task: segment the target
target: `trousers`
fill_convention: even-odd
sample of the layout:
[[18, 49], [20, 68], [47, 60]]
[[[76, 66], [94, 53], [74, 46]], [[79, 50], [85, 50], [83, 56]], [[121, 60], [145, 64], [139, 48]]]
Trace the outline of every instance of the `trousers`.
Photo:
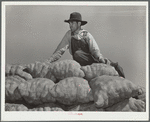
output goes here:
[[98, 63], [98, 61], [94, 60], [94, 59], [91, 54], [84, 52], [82, 50], [78, 50], [74, 53], [73, 58], [74, 60], [78, 62], [81, 66], [91, 65], [93, 63]]

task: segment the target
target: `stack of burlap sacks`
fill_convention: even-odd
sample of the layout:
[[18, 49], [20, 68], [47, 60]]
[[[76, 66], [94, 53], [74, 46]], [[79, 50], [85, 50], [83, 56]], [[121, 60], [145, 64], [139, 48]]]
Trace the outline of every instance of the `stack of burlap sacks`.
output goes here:
[[120, 77], [117, 72], [112, 66], [100, 63], [95, 63], [91, 65], [84, 66], [80, 66], [80, 64], [73, 60], [63, 60], [61, 61], [57, 61], [53, 63], [46, 63], [36, 62], [32, 64], [26, 65], [7, 65], [5, 69], [6, 78], [5, 79], [5, 110], [8, 111], [141, 111], [145, 111], [146, 106], [145, 89], [124, 78]]

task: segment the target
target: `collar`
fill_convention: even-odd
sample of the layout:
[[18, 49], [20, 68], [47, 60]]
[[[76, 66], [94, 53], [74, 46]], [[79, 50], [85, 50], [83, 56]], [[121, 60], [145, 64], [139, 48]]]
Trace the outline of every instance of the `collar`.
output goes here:
[[82, 29], [77, 32], [73, 34], [71, 34], [72, 37], [78, 40], [81, 40], [82, 36], [83, 38], [83, 34], [84, 30], [86, 32], [88, 31]]
[[81, 29], [77, 32], [73, 32], [75, 33], [71, 32], [72, 37], [73, 36], [76, 35], [80, 33], [82, 33], [80, 32], [84, 29]]

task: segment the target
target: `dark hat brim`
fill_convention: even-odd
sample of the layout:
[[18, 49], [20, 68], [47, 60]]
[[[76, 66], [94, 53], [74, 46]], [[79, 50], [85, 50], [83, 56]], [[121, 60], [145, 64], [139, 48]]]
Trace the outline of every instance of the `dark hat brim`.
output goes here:
[[65, 20], [63, 21], [69, 23], [71, 21], [80, 21], [81, 22], [81, 26], [87, 24], [87, 21], [83, 21], [75, 19], [68, 19], [70, 20]]

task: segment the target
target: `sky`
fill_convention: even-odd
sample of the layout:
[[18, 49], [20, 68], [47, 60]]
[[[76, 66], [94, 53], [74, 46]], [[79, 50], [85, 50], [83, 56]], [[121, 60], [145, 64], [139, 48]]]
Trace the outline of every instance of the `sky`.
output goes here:
[[[146, 6], [114, 6], [86, 5], [82, 6], [64, 5], [7, 5], [6, 8], [6, 41], [6, 64], [28, 64], [33, 63], [36, 61], [43, 61], [47, 59], [52, 55], [56, 48], [59, 43], [65, 34], [69, 29], [69, 24], [63, 21], [69, 19], [70, 13], [75, 12], [80, 12], [83, 20], [88, 21], [88, 22], [83, 28], [92, 34], [96, 41], [98, 45], [103, 56], [110, 59], [114, 62], [118, 62], [121, 67], [122, 65], [127, 80], [129, 80], [140, 86], [146, 86]], [[67, 50], [60, 60], [69, 59], [73, 58]]]

